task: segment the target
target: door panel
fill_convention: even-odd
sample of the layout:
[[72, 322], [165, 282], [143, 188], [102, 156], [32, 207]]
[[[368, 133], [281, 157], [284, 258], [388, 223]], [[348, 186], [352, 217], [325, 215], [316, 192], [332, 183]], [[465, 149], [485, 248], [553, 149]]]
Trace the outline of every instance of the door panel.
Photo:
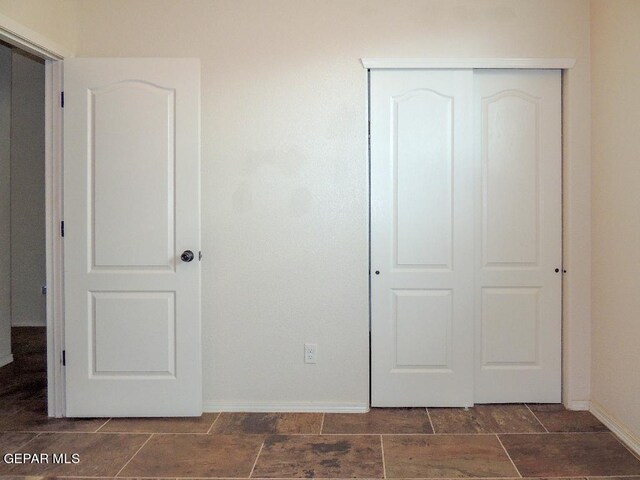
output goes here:
[[472, 118], [472, 71], [466, 70], [429, 72], [414, 70], [410, 71], [371, 71], [371, 201], [372, 381], [372, 406], [464, 406], [473, 404], [473, 336], [466, 332], [469, 319], [473, 318], [473, 175], [470, 141]]
[[451, 290], [417, 289], [415, 290], [394, 290], [394, 310], [396, 337], [396, 368], [423, 366], [427, 366], [433, 369], [451, 369], [451, 329], [453, 309]]
[[[392, 147], [395, 151], [397, 183], [396, 231], [397, 251], [396, 266], [412, 266], [424, 268], [450, 268], [452, 255], [452, 211], [451, 207], [453, 156], [452, 106], [453, 98], [427, 89], [418, 89], [393, 99], [392, 123], [395, 129]], [[440, 205], [439, 209], [432, 209], [433, 204]]]
[[175, 292], [92, 292], [93, 344], [90, 353], [90, 361], [94, 360], [90, 375], [94, 376], [141, 375], [139, 374], [174, 376], [176, 363], [175, 352]]
[[199, 173], [199, 61], [188, 59], [72, 59], [65, 62], [64, 156], [65, 234], [65, 332], [67, 400], [67, 416], [174, 416], [201, 415], [202, 407], [200, 325], [200, 265], [198, 259], [188, 263], [180, 261], [182, 250], [200, 250]]
[[[93, 187], [91, 192], [92, 248], [93, 268], [139, 269], [144, 268], [174, 269], [174, 223], [173, 219], [175, 196], [174, 186], [175, 156], [173, 145], [175, 137], [175, 89], [160, 87], [141, 81], [123, 81], [104, 87], [90, 89], [90, 137], [93, 143], [90, 165]], [[121, 121], [122, 112], [127, 112], [127, 122]], [[123, 202], [122, 198], [136, 199], [132, 202]], [[124, 251], [121, 245], [128, 245]]]
[[[539, 288], [482, 288], [481, 311], [482, 324], [481, 329], [481, 357], [483, 366], [530, 365], [535, 365], [539, 363], [537, 329], [540, 321], [539, 314]], [[512, 319], [519, 319], [515, 323]]]
[[482, 100], [482, 112], [484, 124], [483, 139], [483, 266], [518, 265], [536, 265], [538, 260], [539, 244], [538, 219], [538, 189], [539, 167], [537, 146], [538, 130], [538, 99], [517, 91], [506, 91]]
[[477, 116], [477, 148], [481, 172], [477, 198], [482, 210], [477, 228], [481, 252], [476, 272], [476, 403], [513, 402], [560, 402], [561, 388], [561, 108], [559, 71], [489, 71], [475, 72], [475, 108]]

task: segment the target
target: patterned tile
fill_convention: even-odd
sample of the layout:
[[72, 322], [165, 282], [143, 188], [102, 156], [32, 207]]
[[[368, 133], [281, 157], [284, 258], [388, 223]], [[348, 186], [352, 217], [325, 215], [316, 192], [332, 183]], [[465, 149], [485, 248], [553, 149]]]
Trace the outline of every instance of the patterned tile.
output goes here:
[[562, 433], [556, 434], [500, 435], [501, 440], [513, 461], [522, 475], [527, 477], [588, 476], [615, 476], [640, 475], [640, 463], [611, 433]]
[[[55, 476], [59, 475], [76, 476], [104, 476], [113, 478], [150, 436], [147, 435], [105, 434], [63, 433], [49, 434], [45, 433], [29, 443], [21, 452], [35, 454], [49, 454], [49, 463], [41, 463], [11, 464], [0, 463], [0, 475], [36, 475]], [[66, 454], [70, 460], [72, 454], [78, 454], [80, 462], [76, 464], [52, 463], [52, 454]]]
[[261, 453], [259, 457], [252, 478], [350, 478], [354, 477], [363, 478], [383, 478], [383, 464], [380, 437], [372, 435], [363, 436], [357, 435], [342, 435], [298, 436], [271, 436], [266, 439]]
[[213, 428], [211, 433], [224, 434], [319, 434], [323, 415], [320, 413], [222, 413]]
[[383, 436], [383, 442], [387, 478], [454, 478], [475, 477], [479, 478], [518, 477], [518, 474], [495, 435], [420, 435], [400, 436]]
[[549, 432], [604, 432], [608, 431], [607, 427], [588, 411], [572, 411], [566, 410], [564, 406], [560, 404], [529, 404], [528, 406]]
[[163, 434], [154, 435], [126, 467], [119, 476], [126, 477], [248, 477], [262, 444], [263, 437], [247, 435], [240, 436], [232, 435]]
[[7, 433], [0, 433], [0, 460], [1, 462], [2, 455], [6, 453], [11, 453], [17, 451], [21, 447], [34, 438], [35, 438], [36, 434], [30, 433], [20, 433], [11, 432]]
[[11, 332], [12, 353], [15, 355], [38, 353], [46, 355], [46, 338], [47, 336], [46, 327], [12, 327]]
[[95, 432], [99, 427], [105, 423], [106, 419], [82, 419], [52, 418], [47, 416], [46, 412], [42, 411], [35, 411], [27, 409], [19, 411], [11, 415], [0, 415], [0, 431], [44, 432]]
[[45, 375], [31, 374], [26, 374], [16, 371], [14, 364], [10, 365], [0, 369], [0, 373], [6, 369], [11, 371], [10, 378], [1, 384], [0, 397], [0, 402], [5, 406], [11, 402], [22, 402], [30, 400], [36, 397], [40, 397], [46, 394], [46, 389], [47, 383]]
[[436, 433], [528, 433], [545, 432], [544, 428], [526, 406], [522, 405], [479, 405], [468, 409], [456, 408], [429, 408], [429, 412]]
[[360, 414], [344, 414], [336, 413], [326, 414], [322, 432], [324, 434], [397, 434], [418, 433], [429, 434], [433, 432], [429, 418], [425, 408], [372, 408], [368, 413]]

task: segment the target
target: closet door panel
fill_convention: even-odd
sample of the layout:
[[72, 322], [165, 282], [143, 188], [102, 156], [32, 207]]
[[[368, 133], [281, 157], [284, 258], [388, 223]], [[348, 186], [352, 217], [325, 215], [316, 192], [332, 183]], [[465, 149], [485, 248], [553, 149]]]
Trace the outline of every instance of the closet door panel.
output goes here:
[[526, 402], [559, 402], [561, 374], [561, 110], [560, 71], [476, 71], [474, 78], [478, 164], [476, 244], [476, 376], [475, 403]]
[[472, 114], [473, 73], [469, 70], [408, 71], [397, 70], [371, 72], [371, 210], [372, 406], [465, 406], [473, 404], [473, 215]]

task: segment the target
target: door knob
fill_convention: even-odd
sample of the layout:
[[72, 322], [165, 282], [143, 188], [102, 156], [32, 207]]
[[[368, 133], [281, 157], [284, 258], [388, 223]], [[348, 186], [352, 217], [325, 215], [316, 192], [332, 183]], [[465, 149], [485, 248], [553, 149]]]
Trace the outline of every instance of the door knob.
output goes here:
[[181, 260], [185, 262], [191, 262], [194, 258], [195, 257], [193, 252], [190, 250], [185, 250], [181, 255]]

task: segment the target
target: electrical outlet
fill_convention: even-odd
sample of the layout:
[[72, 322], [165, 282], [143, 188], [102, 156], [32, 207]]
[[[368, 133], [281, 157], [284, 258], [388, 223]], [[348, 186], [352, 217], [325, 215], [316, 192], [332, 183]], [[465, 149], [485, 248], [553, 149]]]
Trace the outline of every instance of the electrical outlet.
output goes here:
[[304, 346], [304, 359], [305, 363], [310, 364], [316, 364], [317, 356], [317, 344], [313, 344], [307, 343]]

